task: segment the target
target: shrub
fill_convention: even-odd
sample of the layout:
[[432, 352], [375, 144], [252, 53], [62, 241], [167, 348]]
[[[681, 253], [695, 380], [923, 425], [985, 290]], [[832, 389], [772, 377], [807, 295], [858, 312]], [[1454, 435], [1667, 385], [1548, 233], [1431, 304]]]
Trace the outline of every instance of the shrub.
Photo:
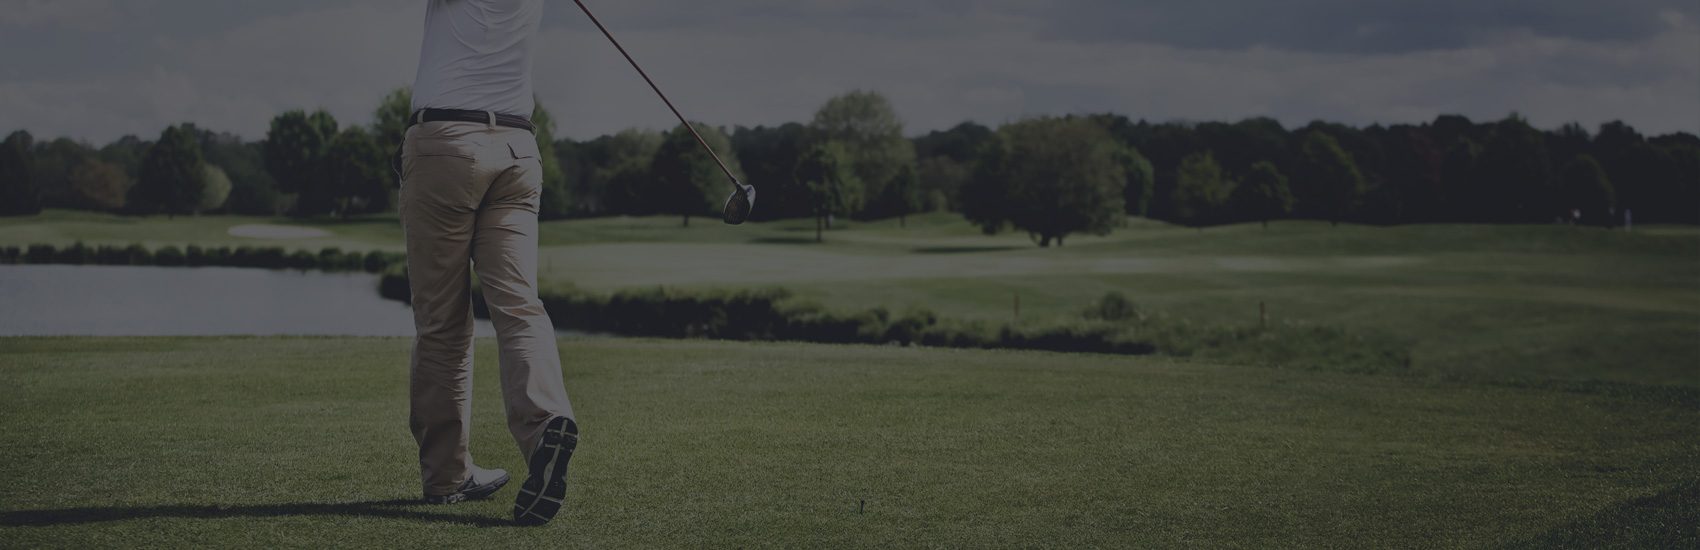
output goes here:
[[89, 251], [82, 241], [77, 241], [72, 246], [60, 249], [54, 257], [54, 262], [58, 263], [78, 265], [83, 264], [88, 260]]
[[95, 249], [94, 255], [94, 263], [105, 265], [127, 265], [129, 262], [129, 254], [126, 248], [109, 245], [102, 245]]
[[306, 250], [299, 250], [287, 256], [285, 261], [285, 265], [290, 268], [302, 270], [312, 269], [318, 265], [318, 257]]
[[205, 265], [205, 254], [202, 248], [196, 245], [189, 245], [184, 248], [185, 264], [189, 266], [200, 266]]
[[168, 245], [157, 250], [154, 255], [154, 263], [157, 265], [171, 267], [182, 266], [187, 263], [185, 254], [180, 250], [174, 246]]
[[383, 253], [376, 251], [371, 251], [365, 255], [363, 267], [366, 272], [371, 273], [378, 273], [383, 271], [388, 263], [387, 259]]
[[9, 246], [4, 248], [3, 252], [0, 252], [0, 258], [3, 258], [4, 262], [9, 264], [18, 262], [22, 253], [21, 249], [16, 246]]
[[131, 244], [125, 250], [125, 264], [143, 266], [148, 265], [152, 265], [154, 258], [147, 248], [140, 244]]
[[251, 250], [244, 266], [275, 269], [286, 267], [286, 258], [284, 250], [279, 247], [270, 247]]
[[1135, 304], [1119, 291], [1111, 291], [1103, 296], [1100, 300], [1086, 309], [1083, 313], [1084, 318], [1109, 321], [1144, 320], [1146, 315]]
[[880, 339], [887, 342], [896, 342], [907, 345], [914, 343], [918, 340], [923, 331], [937, 323], [938, 319], [936, 314], [930, 309], [923, 306], [912, 306], [900, 316], [887, 323], [885, 332]]
[[315, 264], [319, 269], [329, 271], [335, 271], [340, 269], [343, 254], [339, 247], [326, 247], [321, 250], [316, 259]]
[[345, 253], [338, 260], [338, 269], [348, 271], [359, 271], [363, 270], [363, 263], [364, 255], [360, 253], [351, 251]]
[[27, 263], [36, 264], [43, 264], [52, 263], [56, 252], [55, 246], [46, 244], [41, 244], [37, 245], [30, 245], [24, 257]]
[[204, 251], [205, 257], [205, 265], [214, 266], [229, 266], [233, 265], [231, 261], [232, 251], [229, 247], [220, 247], [216, 249], [207, 249]]
[[[405, 265], [399, 265], [394, 268], [386, 270], [380, 278], [379, 285], [380, 296], [387, 299], [397, 300], [406, 303], [411, 303], [411, 293]], [[483, 301], [479, 299], [474, 302], [479, 303]]]

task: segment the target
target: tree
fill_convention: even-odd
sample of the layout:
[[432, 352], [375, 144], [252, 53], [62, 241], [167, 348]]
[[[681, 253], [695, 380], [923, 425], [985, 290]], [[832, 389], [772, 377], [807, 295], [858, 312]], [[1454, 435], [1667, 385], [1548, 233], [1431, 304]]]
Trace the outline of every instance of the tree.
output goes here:
[[335, 204], [334, 208], [345, 220], [350, 213], [379, 212], [389, 209], [389, 182], [395, 179], [390, 164], [391, 152], [385, 152], [374, 136], [359, 126], [351, 126], [331, 139], [321, 160], [322, 183], [328, 195]]
[[[884, 184], [892, 179], [901, 166], [915, 163], [914, 144], [902, 135], [903, 124], [885, 97], [877, 92], [856, 90], [830, 99], [817, 110], [809, 127], [812, 143], [838, 142], [847, 156], [852, 172], [864, 186], [861, 204], [876, 204], [883, 191]], [[872, 211], [867, 213], [870, 217], [889, 216], [889, 212]]]
[[[690, 216], [711, 214], [721, 206], [720, 201], [731, 187], [726, 175], [708, 152], [703, 149], [689, 129], [682, 124], [669, 131], [653, 156], [650, 171], [656, 185], [655, 191], [649, 198], [662, 213], [683, 216], [682, 225], [688, 226]], [[741, 180], [744, 176], [728, 139], [717, 130], [705, 124], [697, 123], [693, 125], [706, 143], [715, 150], [732, 174]]]
[[1547, 221], [1564, 208], [1555, 203], [1554, 176], [1543, 133], [1533, 128], [1517, 114], [1513, 114], [1495, 125], [1483, 149], [1478, 168], [1481, 177], [1479, 194], [1485, 204], [1493, 208], [1492, 221]]
[[1573, 208], [1580, 208], [1585, 214], [1584, 219], [1591, 219], [1595, 214], [1606, 220], [1605, 225], [1611, 225], [1607, 212], [1615, 211], [1616, 205], [1615, 190], [1606, 176], [1604, 169], [1591, 155], [1581, 154], [1569, 161], [1562, 169], [1559, 182], [1563, 203]]
[[1144, 217], [1148, 214], [1155, 190], [1155, 178], [1152, 163], [1134, 148], [1129, 146], [1123, 149], [1119, 159], [1127, 176], [1127, 185], [1124, 191], [1125, 210], [1127, 214]]
[[1356, 208], [1365, 190], [1365, 182], [1350, 154], [1346, 153], [1333, 137], [1321, 131], [1313, 130], [1306, 135], [1302, 148], [1307, 177], [1312, 187], [1318, 191], [1331, 224], [1336, 225]]
[[164, 211], [169, 216], [192, 213], [200, 203], [204, 189], [204, 168], [199, 145], [194, 136], [192, 128], [174, 125], [167, 128], [144, 156], [137, 181], [128, 198], [129, 208], [140, 213], [148, 214]]
[[556, 124], [549, 112], [540, 102], [536, 102], [531, 120], [535, 131], [535, 139], [540, 155], [540, 162], [543, 172], [542, 192], [539, 217], [543, 220], [566, 218], [572, 211], [573, 198], [568, 185], [566, 172], [562, 168], [559, 158], [556, 154], [554, 133]]
[[1273, 217], [1287, 214], [1292, 211], [1295, 202], [1288, 185], [1288, 179], [1271, 162], [1261, 161], [1253, 164], [1240, 190], [1246, 199], [1242, 201], [1249, 213], [1261, 220], [1264, 228], [1268, 227], [1269, 220]]
[[1177, 170], [1175, 189], [1171, 197], [1177, 218], [1182, 221], [1195, 226], [1202, 226], [1221, 218], [1223, 209], [1232, 197], [1237, 183], [1225, 175], [1211, 152], [1190, 154], [1182, 160]]
[[920, 188], [930, 196], [935, 195], [944, 197], [944, 204], [940, 206], [934, 205], [937, 210], [960, 210], [959, 193], [961, 188], [971, 175], [971, 168], [945, 155], [936, 155], [922, 158], [918, 163], [917, 170]]
[[394, 90], [384, 96], [373, 113], [374, 119], [371, 130], [371, 134], [380, 148], [392, 156], [404, 139], [412, 113], [411, 99], [411, 87], [405, 86]]
[[273, 118], [263, 148], [266, 167], [277, 182], [281, 191], [298, 195], [294, 213], [298, 216], [310, 216], [328, 213], [335, 208], [335, 200], [328, 185], [321, 176], [323, 159], [329, 142], [337, 135], [337, 123], [328, 112], [319, 109], [310, 115], [300, 110], [292, 110]]
[[655, 155], [663, 140], [662, 135], [654, 130], [629, 128], [608, 137], [599, 147], [600, 151], [592, 157], [597, 166], [593, 172], [591, 186], [592, 193], [602, 196], [609, 210], [614, 213], [632, 215], [648, 215], [658, 212], [657, 205], [650, 199], [652, 191], [650, 168]]
[[762, 207], [752, 211], [752, 219], [763, 220], [809, 216], [811, 211], [808, 189], [793, 180], [794, 170], [805, 148], [807, 128], [799, 123], [787, 123], [776, 127], [758, 126], [754, 128], [736, 127], [730, 138], [740, 164], [749, 179], [748, 183], [759, 188]]
[[27, 131], [19, 130], [10, 134], [0, 146], [0, 216], [28, 215], [38, 213], [41, 209], [39, 193], [32, 179], [33, 160], [30, 150], [33, 144], [33, 138]]
[[71, 208], [105, 211], [116, 211], [124, 209], [126, 205], [126, 197], [134, 182], [118, 165], [95, 158], [88, 158], [71, 172], [68, 183], [70, 194], [69, 200]]
[[1066, 236], [1078, 232], [1107, 235], [1125, 214], [1124, 190], [1127, 183], [1121, 144], [1101, 125], [1089, 119], [1038, 117], [1003, 126], [982, 151], [975, 176], [962, 188], [964, 215], [988, 234], [998, 232], [1005, 222], [1032, 235], [1041, 247], [1048, 247], [1054, 239], [1060, 246]]
[[914, 165], [901, 165], [890, 181], [886, 182], [880, 201], [880, 209], [898, 216], [900, 220], [900, 227], [906, 227], [906, 216], [923, 210], [925, 204], [917, 172]]
[[794, 171], [794, 178], [809, 190], [811, 213], [816, 221], [816, 241], [822, 241], [822, 229], [828, 216], [845, 215], [856, 210], [863, 197], [861, 183], [853, 171], [845, 148], [836, 142], [829, 141], [814, 146], [803, 154]]
[[224, 207], [229, 197], [232, 187], [232, 182], [223, 169], [210, 163], [203, 163], [203, 187], [200, 199], [192, 210], [196, 214], [213, 211]]

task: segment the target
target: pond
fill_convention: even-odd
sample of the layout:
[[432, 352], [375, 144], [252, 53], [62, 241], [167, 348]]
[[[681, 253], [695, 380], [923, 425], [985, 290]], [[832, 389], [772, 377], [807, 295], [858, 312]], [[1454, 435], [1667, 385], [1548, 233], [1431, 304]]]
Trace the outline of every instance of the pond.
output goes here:
[[[0, 265], [0, 336], [45, 335], [142, 336], [189, 335], [301, 335], [414, 336], [412, 314], [407, 304], [381, 298], [377, 292], [378, 275], [363, 273], [337, 273], [222, 267], [164, 267], [69, 265]], [[489, 320], [476, 320], [476, 336], [496, 336]], [[574, 336], [568, 331], [556, 331], [560, 336]]]

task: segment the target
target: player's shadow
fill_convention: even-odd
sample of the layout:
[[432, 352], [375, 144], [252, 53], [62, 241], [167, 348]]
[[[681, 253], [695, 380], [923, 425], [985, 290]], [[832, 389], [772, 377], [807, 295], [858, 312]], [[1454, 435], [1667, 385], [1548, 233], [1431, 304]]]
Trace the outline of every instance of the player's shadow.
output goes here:
[[173, 505], [133, 507], [92, 507], [49, 510], [0, 511], [0, 527], [74, 525], [136, 519], [163, 518], [217, 519], [247, 517], [314, 516], [359, 516], [461, 524], [483, 527], [512, 526], [513, 522], [496, 518], [423, 511], [419, 500], [395, 500], [345, 503], [305, 503], [219, 506]]

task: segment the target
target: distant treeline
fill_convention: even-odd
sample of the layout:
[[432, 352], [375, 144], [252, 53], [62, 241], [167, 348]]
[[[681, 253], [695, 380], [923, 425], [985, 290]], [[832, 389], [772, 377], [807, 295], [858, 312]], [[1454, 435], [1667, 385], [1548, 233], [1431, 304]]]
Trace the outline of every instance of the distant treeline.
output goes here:
[[[1382, 224], [1421, 222], [1540, 223], [1580, 216], [1581, 223], [1618, 224], [1629, 209], [1637, 222], [1700, 223], [1700, 138], [1685, 132], [1646, 137], [1622, 122], [1603, 123], [1595, 132], [1573, 123], [1549, 130], [1535, 129], [1516, 114], [1489, 123], [1449, 114], [1419, 125], [1353, 127], [1319, 121], [1291, 129], [1268, 117], [1228, 122], [1150, 122], [1113, 114], [1025, 119], [995, 129], [971, 122], [916, 137], [904, 137], [902, 122], [879, 93], [856, 91], [828, 100], [808, 123], [726, 128], [695, 125], [737, 176], [762, 192], [753, 218], [877, 219], [945, 209], [961, 213], [990, 232], [1009, 227], [1029, 232], [1044, 244], [1074, 232], [1106, 233], [1124, 213], [1198, 226], [1286, 217]], [[0, 214], [26, 214], [53, 207], [133, 213], [224, 213], [308, 216], [345, 215], [394, 209], [396, 180], [389, 159], [404, 135], [411, 96], [404, 87], [381, 98], [371, 126], [342, 127], [325, 111], [279, 114], [264, 139], [250, 141], [185, 124], [168, 128], [153, 142], [130, 135], [99, 148], [66, 138], [37, 142], [25, 130], [12, 133], [0, 149]], [[724, 176], [681, 126], [663, 132], [631, 129], [585, 141], [556, 139], [549, 112], [539, 104], [534, 115], [544, 177], [546, 219], [614, 215], [713, 215], [728, 189]]]

